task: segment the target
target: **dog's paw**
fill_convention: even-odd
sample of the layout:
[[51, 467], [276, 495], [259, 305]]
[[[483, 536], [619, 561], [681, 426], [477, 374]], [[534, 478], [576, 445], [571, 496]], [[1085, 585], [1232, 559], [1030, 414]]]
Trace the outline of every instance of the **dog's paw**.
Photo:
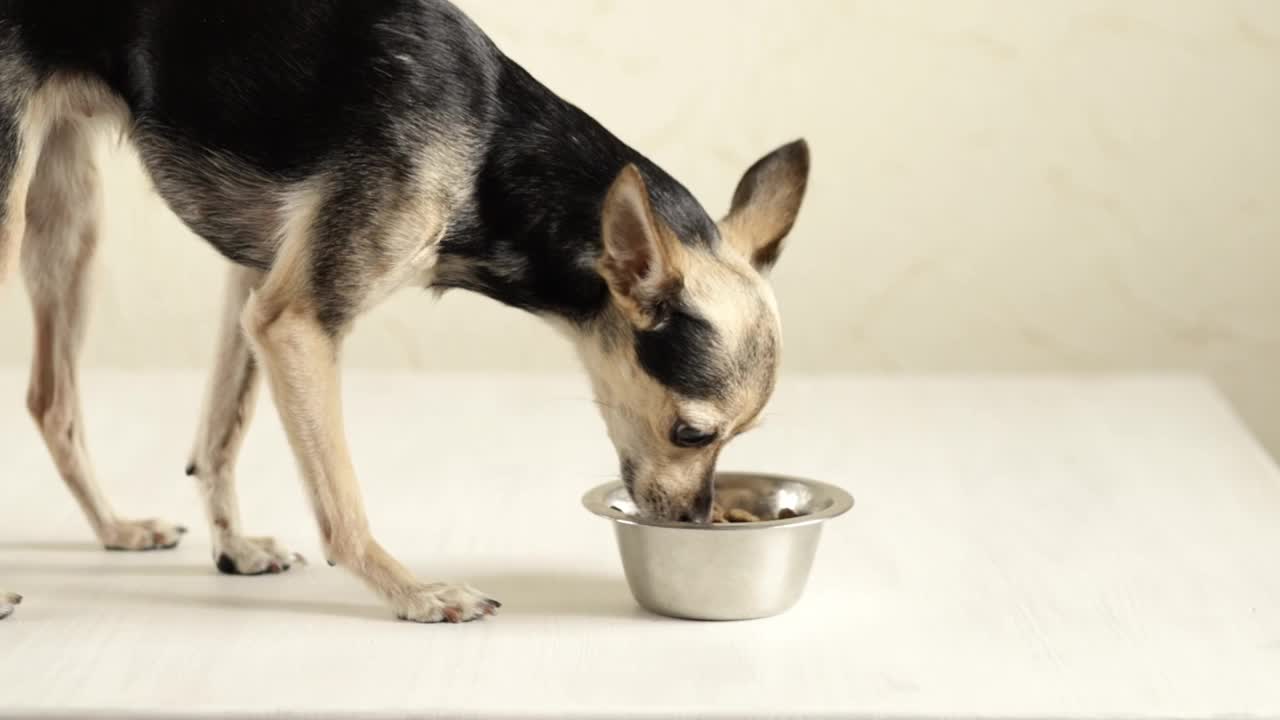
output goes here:
[[22, 602], [22, 596], [15, 593], [0, 592], [0, 620], [7, 618], [15, 611], [17, 605]]
[[188, 531], [185, 527], [154, 519], [135, 521], [118, 521], [106, 527], [99, 535], [105, 549], [116, 551], [143, 551], [161, 549], [169, 549], [177, 546], [183, 534]]
[[274, 574], [286, 571], [296, 564], [305, 564], [305, 560], [301, 555], [291, 552], [269, 537], [252, 537], [232, 536], [215, 543], [214, 556], [217, 569], [224, 574], [237, 575], [253, 575]]
[[501, 603], [484, 595], [470, 586], [436, 583], [416, 587], [394, 600], [392, 605], [399, 619], [422, 623], [448, 622], [452, 623], [467, 622], [495, 614]]

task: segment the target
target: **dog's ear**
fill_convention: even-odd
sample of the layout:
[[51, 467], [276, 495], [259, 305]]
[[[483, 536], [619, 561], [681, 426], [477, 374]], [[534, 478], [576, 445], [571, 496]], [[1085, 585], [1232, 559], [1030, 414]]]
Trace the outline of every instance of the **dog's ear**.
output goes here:
[[649, 329], [661, 322], [665, 302], [678, 292], [682, 281], [678, 266], [681, 249], [673, 234], [653, 211], [644, 179], [635, 165], [627, 165], [614, 181], [603, 203], [601, 228], [603, 249], [599, 263], [599, 271], [608, 284], [612, 297], [628, 318], [639, 329]]
[[779, 148], [761, 159], [749, 168], [739, 183], [733, 197], [731, 210], [721, 223], [722, 235], [760, 271], [765, 272], [774, 265], [781, 253], [783, 241], [794, 225], [807, 186], [810, 164], [809, 148], [805, 140], [798, 140]]

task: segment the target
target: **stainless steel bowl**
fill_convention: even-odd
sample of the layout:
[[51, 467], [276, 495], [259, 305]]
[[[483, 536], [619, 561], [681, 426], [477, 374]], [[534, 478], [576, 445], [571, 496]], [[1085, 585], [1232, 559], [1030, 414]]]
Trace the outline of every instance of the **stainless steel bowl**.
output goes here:
[[843, 489], [824, 483], [786, 476], [740, 473], [721, 473], [716, 476], [716, 502], [725, 508], [745, 508], [760, 517], [775, 517], [784, 507], [800, 514], [795, 518], [752, 523], [709, 525], [647, 521], [639, 517], [635, 505], [621, 482], [600, 485], [583, 496], [583, 503], [590, 512], [613, 521], [625, 573], [633, 596], [642, 607], [666, 616], [703, 620], [743, 620], [777, 615], [796, 604], [806, 584], [824, 522], [849, 511], [854, 501]]

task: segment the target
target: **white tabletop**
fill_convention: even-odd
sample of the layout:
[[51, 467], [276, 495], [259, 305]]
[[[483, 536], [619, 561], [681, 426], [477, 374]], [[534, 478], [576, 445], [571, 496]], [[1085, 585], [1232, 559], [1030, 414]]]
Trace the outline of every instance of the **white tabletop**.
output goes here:
[[[22, 592], [28, 600], [0, 628], [0, 714], [247, 716], [282, 711], [329, 717], [592, 717], [615, 716], [1026, 718], [1280, 716], [1280, 473], [1212, 387], [1196, 379], [784, 379], [764, 427], [736, 442], [721, 466], [800, 474], [836, 482], [856, 495], [855, 511], [827, 527], [805, 598], [783, 617], [744, 623], [709, 624], [663, 619], [637, 609], [627, 591], [608, 526], [579, 507], [580, 493], [614, 474], [613, 456], [581, 380], [349, 374], [345, 391], [353, 449], [376, 534], [423, 578], [468, 580], [506, 603], [498, 618], [456, 627], [397, 623], [357, 581], [321, 562], [276, 577], [225, 577], [214, 572], [195, 490], [183, 473], [203, 381], [195, 374], [149, 376], [91, 373], [85, 380], [90, 445], [103, 483], [122, 512], [185, 521], [193, 530], [177, 551], [137, 554], [99, 552], [22, 409], [24, 373], [2, 372], [0, 387], [0, 589]], [[264, 401], [243, 455], [241, 485], [248, 529], [277, 536], [319, 561], [319, 544], [274, 413]]]

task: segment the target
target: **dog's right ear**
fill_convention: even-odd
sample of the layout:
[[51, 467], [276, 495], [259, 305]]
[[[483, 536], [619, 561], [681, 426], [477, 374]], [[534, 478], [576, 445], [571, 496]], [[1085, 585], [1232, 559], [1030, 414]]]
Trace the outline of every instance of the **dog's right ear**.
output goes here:
[[677, 267], [681, 249], [673, 234], [654, 213], [643, 176], [635, 165], [629, 163], [618, 175], [604, 200], [601, 227], [603, 248], [598, 267], [601, 275], [606, 281], [615, 302], [629, 320], [639, 329], [649, 329], [661, 322], [664, 302], [678, 292], [683, 279]]
[[755, 163], [742, 178], [734, 194], [730, 213], [721, 223], [722, 234], [761, 272], [766, 272], [775, 264], [782, 249], [783, 242], [795, 223], [807, 186], [810, 167], [810, 152], [805, 140], [798, 140], [779, 148]]

